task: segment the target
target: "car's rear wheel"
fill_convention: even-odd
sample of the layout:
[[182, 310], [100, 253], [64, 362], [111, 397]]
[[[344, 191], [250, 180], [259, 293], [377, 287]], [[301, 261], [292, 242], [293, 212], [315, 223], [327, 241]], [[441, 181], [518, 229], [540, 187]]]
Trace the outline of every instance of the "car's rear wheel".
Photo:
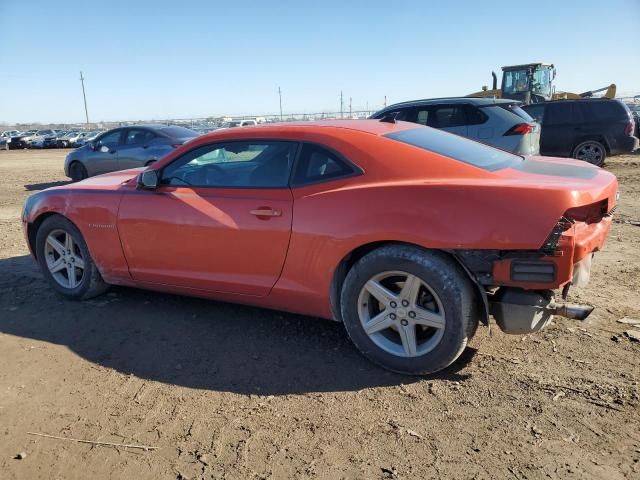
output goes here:
[[55, 215], [46, 219], [37, 231], [36, 240], [36, 256], [41, 269], [45, 277], [57, 292], [68, 298], [75, 299], [88, 299], [101, 294], [107, 290], [108, 286], [103, 280], [95, 264], [92, 259], [86, 244], [80, 232], [74, 224], [62, 216]]
[[76, 161], [71, 164], [69, 168], [70, 176], [73, 182], [77, 182], [88, 178], [88, 173], [86, 167], [81, 163]]
[[471, 283], [456, 262], [440, 252], [426, 251], [416, 247], [400, 245], [389, 245], [374, 251], [360, 259], [348, 273], [343, 286], [341, 298], [342, 317], [347, 331], [354, 344], [367, 358], [387, 369], [404, 374], [429, 374], [444, 369], [458, 358], [475, 331], [479, 317]]
[[606, 149], [599, 141], [590, 140], [581, 143], [575, 147], [573, 154], [573, 158], [585, 161], [597, 166], [603, 166], [606, 156]]

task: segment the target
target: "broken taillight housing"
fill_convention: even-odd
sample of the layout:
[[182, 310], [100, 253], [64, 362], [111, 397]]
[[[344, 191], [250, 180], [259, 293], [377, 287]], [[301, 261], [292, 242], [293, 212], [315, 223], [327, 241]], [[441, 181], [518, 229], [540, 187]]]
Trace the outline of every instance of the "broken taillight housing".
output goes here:
[[576, 222], [563, 216], [559, 220], [545, 241], [541, 249], [544, 254], [550, 256], [554, 255], [560, 239], [562, 233]]
[[591, 204], [578, 207], [574, 207], [567, 210], [564, 215], [567, 219], [577, 222], [594, 223], [600, 222], [608, 213], [608, 200], [602, 200], [602, 201]]

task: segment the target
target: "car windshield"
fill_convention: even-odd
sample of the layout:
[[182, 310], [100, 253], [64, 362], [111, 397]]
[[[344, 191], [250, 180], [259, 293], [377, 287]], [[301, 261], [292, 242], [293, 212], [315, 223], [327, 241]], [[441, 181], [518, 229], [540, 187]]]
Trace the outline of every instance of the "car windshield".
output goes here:
[[385, 137], [445, 156], [490, 171], [501, 169], [522, 161], [522, 157], [441, 130], [428, 127], [403, 130], [384, 135]]

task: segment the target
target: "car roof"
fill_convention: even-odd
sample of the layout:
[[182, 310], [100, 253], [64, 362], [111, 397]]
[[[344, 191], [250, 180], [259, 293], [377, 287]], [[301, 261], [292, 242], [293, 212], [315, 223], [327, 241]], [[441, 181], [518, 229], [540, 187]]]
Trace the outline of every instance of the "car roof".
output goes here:
[[542, 102], [539, 102], [525, 106], [525, 108], [531, 106], [538, 105], [543, 104], [541, 105], [552, 104], [569, 104], [577, 102], [605, 102], [616, 101], [619, 103], [624, 103], [619, 99], [603, 97], [599, 97], [597, 98], [590, 98], [568, 99], [561, 99]]
[[421, 99], [402, 102], [390, 105], [379, 111], [385, 111], [396, 108], [418, 106], [444, 104], [471, 104], [477, 106], [487, 106], [501, 104], [519, 104], [519, 101], [510, 99], [502, 99], [491, 97], [441, 97], [443, 98]]
[[294, 135], [308, 132], [321, 133], [328, 133], [327, 130], [336, 129], [345, 129], [366, 134], [383, 135], [397, 131], [409, 129], [418, 127], [417, 125], [409, 122], [384, 122], [374, 119], [363, 119], [361, 120], [329, 120], [298, 122], [284, 122], [265, 124], [252, 125], [241, 129], [219, 129], [202, 135], [199, 139], [213, 139], [221, 137], [236, 136], [249, 138], [254, 136], [258, 138], [261, 134], [278, 133], [289, 133]]

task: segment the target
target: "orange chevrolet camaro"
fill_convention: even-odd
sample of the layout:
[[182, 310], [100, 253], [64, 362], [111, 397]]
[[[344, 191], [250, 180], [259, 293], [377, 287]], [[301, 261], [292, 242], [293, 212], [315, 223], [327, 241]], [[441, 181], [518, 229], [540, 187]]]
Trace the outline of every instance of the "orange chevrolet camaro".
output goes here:
[[617, 195], [617, 178], [604, 170], [576, 160], [517, 156], [449, 133], [387, 118], [376, 120], [291, 123], [222, 130], [196, 138], [144, 170], [121, 171], [42, 191], [27, 199], [22, 217], [30, 250], [53, 288], [70, 299], [87, 299], [103, 293], [110, 283], [260, 306], [341, 321], [356, 347], [369, 359], [393, 371], [411, 374], [431, 373], [447, 367], [460, 355], [480, 322], [488, 325], [490, 315], [507, 334], [539, 331], [555, 314], [583, 320], [593, 308], [556, 302], [552, 290], [561, 288], [564, 299], [570, 285], [584, 285], [589, 279], [592, 256], [604, 245]]

